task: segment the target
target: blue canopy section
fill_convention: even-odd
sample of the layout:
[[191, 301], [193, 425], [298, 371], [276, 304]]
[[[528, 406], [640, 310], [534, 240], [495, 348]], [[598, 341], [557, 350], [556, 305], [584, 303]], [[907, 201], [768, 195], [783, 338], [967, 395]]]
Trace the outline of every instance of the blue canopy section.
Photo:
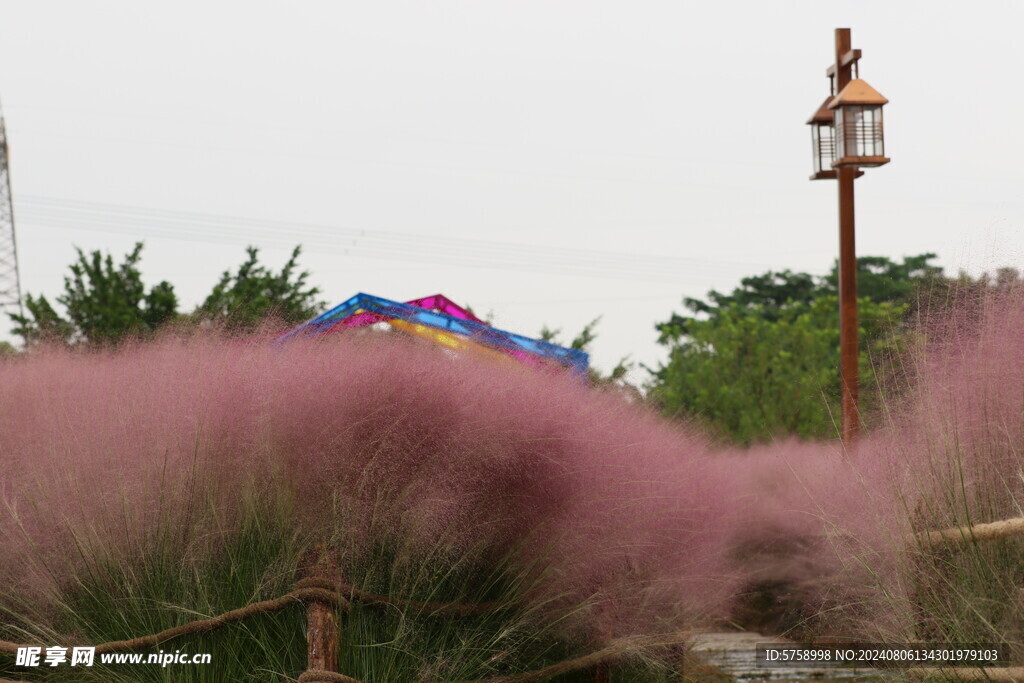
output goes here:
[[359, 293], [339, 305], [297, 327], [279, 338], [279, 343], [295, 337], [311, 337], [321, 334], [358, 311], [365, 311], [460, 335], [482, 344], [507, 350], [524, 352], [568, 366], [575, 372], [585, 375], [589, 364], [588, 354], [580, 350], [568, 348], [540, 340], [497, 329], [482, 323], [458, 318], [432, 310], [363, 293]]

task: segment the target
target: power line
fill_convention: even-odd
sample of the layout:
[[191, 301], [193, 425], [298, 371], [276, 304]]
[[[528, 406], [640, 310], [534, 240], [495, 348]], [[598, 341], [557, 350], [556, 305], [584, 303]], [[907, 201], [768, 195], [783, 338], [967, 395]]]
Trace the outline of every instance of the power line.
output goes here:
[[617, 279], [677, 283], [696, 273], [707, 275], [766, 267], [758, 264], [723, 261], [710, 263], [705, 259], [634, 254], [579, 248], [556, 247], [439, 236], [230, 216], [21, 195], [17, 201], [21, 221], [45, 226], [228, 244], [259, 241], [286, 247], [299, 243], [318, 251], [382, 259], [429, 261], [448, 265], [494, 268]]
[[[638, 255], [579, 248], [549, 247], [516, 243], [393, 232], [381, 230], [274, 220], [247, 218], [161, 209], [143, 208], [83, 201], [52, 199], [22, 194], [19, 198], [19, 205], [51, 211], [61, 211], [73, 218], [109, 219], [126, 218], [133, 220], [160, 221], [165, 224], [219, 227], [233, 226], [249, 231], [255, 226], [314, 236], [361, 238], [450, 245], [454, 247], [484, 247], [505, 252], [510, 249], [535, 254], [566, 255], [589, 259], [601, 257], [619, 261], [625, 259], [638, 262], [667, 264], [672, 267], [706, 266], [708, 262], [703, 258], [671, 257]], [[717, 263], [749, 267], [756, 264], [726, 261]]]

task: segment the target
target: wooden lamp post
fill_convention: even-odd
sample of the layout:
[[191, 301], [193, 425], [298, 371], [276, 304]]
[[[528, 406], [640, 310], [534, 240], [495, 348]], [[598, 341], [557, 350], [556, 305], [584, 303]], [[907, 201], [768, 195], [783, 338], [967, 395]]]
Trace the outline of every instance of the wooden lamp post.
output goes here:
[[814, 157], [814, 173], [810, 179], [837, 179], [839, 188], [839, 273], [840, 352], [842, 439], [847, 447], [853, 446], [858, 436], [860, 423], [858, 405], [858, 327], [855, 236], [854, 180], [862, 174], [860, 167], [880, 166], [890, 161], [884, 155], [882, 107], [889, 101], [858, 77], [857, 66], [862, 51], [851, 49], [850, 29], [835, 29], [835, 63], [825, 72], [832, 84], [830, 95], [807, 122], [811, 126]]

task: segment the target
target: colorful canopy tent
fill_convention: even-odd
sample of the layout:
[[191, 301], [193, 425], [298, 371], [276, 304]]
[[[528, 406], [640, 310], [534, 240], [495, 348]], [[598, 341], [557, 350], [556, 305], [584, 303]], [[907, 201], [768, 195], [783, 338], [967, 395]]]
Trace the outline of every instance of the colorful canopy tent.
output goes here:
[[451, 349], [482, 353], [493, 357], [514, 358], [531, 365], [540, 365], [551, 362], [564, 366], [585, 377], [588, 366], [588, 355], [584, 352], [497, 329], [483, 322], [469, 311], [455, 304], [441, 294], [401, 303], [360, 292], [343, 303], [295, 328], [278, 339], [279, 343], [293, 338], [311, 337], [384, 322], [401, 331], [424, 338]]
[[[406, 304], [432, 310], [436, 312], [443, 313], [464, 320], [469, 320], [483, 324], [487, 324], [468, 310], [459, 306], [443, 295], [438, 294], [405, 302]], [[386, 317], [379, 314], [364, 311], [340, 321], [339, 325], [346, 327], [358, 327], [387, 321]]]

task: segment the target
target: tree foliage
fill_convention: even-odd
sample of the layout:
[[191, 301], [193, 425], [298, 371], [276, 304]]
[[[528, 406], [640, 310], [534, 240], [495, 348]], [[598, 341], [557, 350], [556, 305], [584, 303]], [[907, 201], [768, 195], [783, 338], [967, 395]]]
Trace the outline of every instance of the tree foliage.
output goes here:
[[[691, 316], [673, 314], [669, 320], [658, 325], [659, 342], [670, 350], [668, 361], [654, 371], [649, 393], [666, 413], [693, 417], [727, 440], [749, 443], [789, 434], [810, 438], [834, 436], [837, 432], [839, 397], [839, 339], [836, 286], [837, 270], [823, 277], [785, 270], [744, 278], [732, 293], [709, 292], [706, 300], [684, 299]], [[936, 255], [924, 254], [896, 262], [884, 257], [861, 257], [858, 262], [860, 368], [862, 412], [869, 412], [878, 378], [876, 360], [890, 355], [903, 344], [899, 323], [910, 308], [918, 287], [941, 278], [942, 269], [929, 263]]]
[[[877, 302], [890, 301], [904, 303], [910, 303], [922, 286], [930, 286], [937, 282], [944, 280], [943, 269], [930, 263], [938, 256], [932, 252], [916, 256], [906, 257], [900, 262], [893, 261], [886, 257], [868, 256], [858, 258], [857, 288], [859, 297], [865, 297]], [[832, 269], [822, 283], [823, 291], [838, 295], [838, 266], [834, 264]]]
[[290, 323], [301, 322], [322, 310], [323, 305], [316, 297], [320, 290], [305, 283], [310, 273], [296, 269], [301, 247], [296, 247], [280, 272], [273, 272], [259, 262], [257, 249], [249, 246], [246, 259], [235, 272], [225, 271], [210, 293], [192, 316], [179, 316], [177, 297], [171, 284], [165, 281], [146, 289], [139, 268], [143, 244], [138, 242], [118, 265], [110, 255], [95, 251], [87, 254], [80, 249], [64, 280], [64, 291], [56, 300], [66, 310], [62, 316], [44, 295], [25, 297], [25, 315], [9, 315], [16, 325], [13, 332], [23, 338], [27, 347], [43, 341], [70, 344], [103, 345], [116, 343], [126, 338], [142, 337], [174, 319], [183, 323], [211, 320], [223, 323], [231, 329], [250, 329], [269, 316], [276, 316]]
[[296, 246], [287, 262], [277, 274], [258, 262], [258, 248], [250, 246], [246, 249], [248, 256], [235, 272], [225, 271], [209, 295], [196, 311], [201, 318], [220, 321], [233, 329], [251, 329], [272, 315], [288, 323], [297, 323], [308, 319], [323, 310], [323, 303], [316, 297], [321, 291], [315, 287], [307, 287], [308, 271], [297, 272], [297, 262], [302, 247]]
[[9, 314], [10, 319], [17, 324], [11, 332], [22, 337], [27, 346], [42, 342], [53, 342], [68, 343], [74, 334], [74, 326], [58, 314], [44, 295], [35, 297], [29, 293], [25, 295], [24, 306], [29, 315]]
[[[667, 413], [691, 415], [722, 437], [745, 444], [788, 433], [811, 439], [835, 434], [839, 400], [839, 331], [836, 316], [838, 298], [828, 294], [804, 306], [786, 306], [781, 311], [765, 311], [765, 303], [745, 308], [735, 304], [719, 310], [713, 318], [689, 321], [687, 334], [672, 341], [668, 363], [657, 371], [653, 395]], [[876, 381], [870, 357], [890, 348], [897, 342], [889, 334], [906, 310], [908, 305], [889, 302], [877, 303], [866, 297], [858, 301], [861, 342], [860, 375], [862, 387], [872, 387]]]
[[42, 341], [99, 345], [115, 343], [125, 338], [145, 335], [176, 316], [178, 302], [172, 286], [166, 280], [146, 290], [138, 267], [143, 246], [139, 241], [116, 267], [110, 254], [103, 255], [99, 250], [86, 254], [76, 247], [77, 259], [70, 267], [71, 274], [64, 277], [64, 292], [56, 299], [66, 310], [66, 317], [61, 316], [44, 296], [34, 297], [28, 294], [24, 302], [29, 315], [9, 315], [18, 326], [12, 331], [24, 338], [27, 346]]

